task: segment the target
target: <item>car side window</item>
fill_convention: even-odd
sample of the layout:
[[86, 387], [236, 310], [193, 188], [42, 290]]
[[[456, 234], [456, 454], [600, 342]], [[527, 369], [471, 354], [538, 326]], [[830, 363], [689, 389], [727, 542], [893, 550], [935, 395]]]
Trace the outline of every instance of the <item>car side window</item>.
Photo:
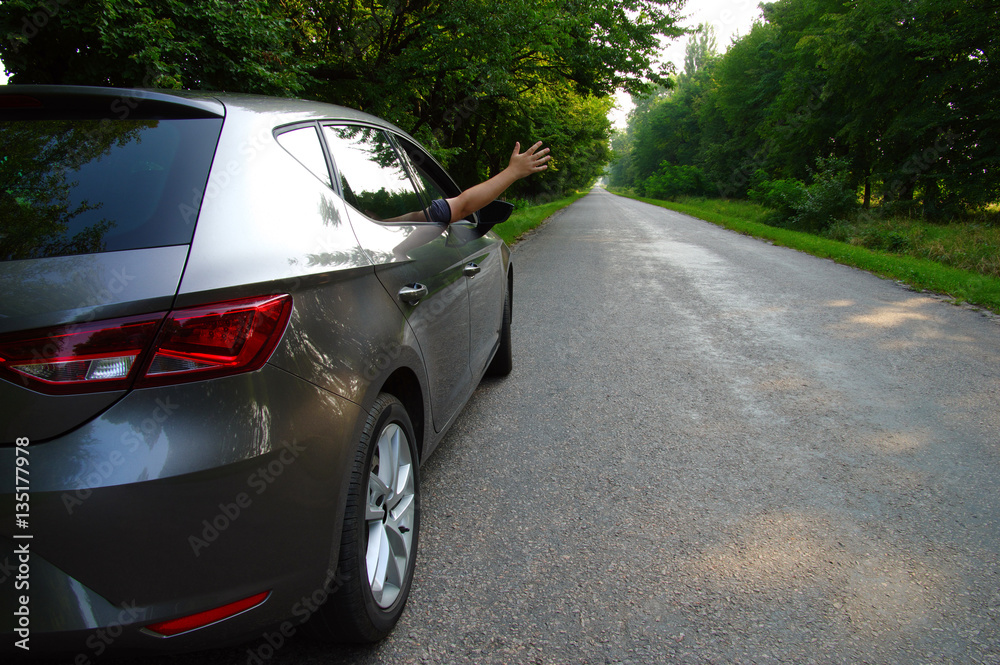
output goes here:
[[427, 195], [428, 200], [432, 200], [436, 198], [449, 198], [444, 189], [422, 166], [424, 159], [426, 159], [422, 153], [415, 152], [413, 148], [401, 142], [400, 143], [403, 148], [404, 156], [410, 168], [411, 172], [415, 174], [417, 179], [417, 186], [423, 190]]
[[307, 126], [283, 132], [276, 137], [279, 144], [307, 169], [328, 186], [332, 187], [332, 181], [319, 136], [314, 126]]
[[324, 125], [324, 135], [333, 156], [343, 195], [348, 204], [374, 220], [392, 222], [406, 221], [417, 222], [426, 221], [423, 204], [392, 143], [384, 133], [376, 129], [357, 126], [344, 126]]
[[396, 137], [408, 166], [417, 179], [417, 185], [429, 202], [435, 199], [448, 199], [456, 196], [462, 192], [444, 173], [443, 169], [426, 153], [403, 137]]

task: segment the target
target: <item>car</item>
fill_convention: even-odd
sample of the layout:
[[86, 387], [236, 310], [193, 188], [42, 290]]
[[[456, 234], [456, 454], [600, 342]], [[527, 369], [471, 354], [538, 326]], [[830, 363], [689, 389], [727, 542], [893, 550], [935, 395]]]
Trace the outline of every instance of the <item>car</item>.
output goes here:
[[511, 205], [498, 201], [451, 225], [428, 221], [431, 202], [462, 192], [437, 161], [409, 134], [371, 115], [325, 103], [235, 94], [71, 86], [0, 85], [0, 479], [0, 627], [6, 652], [72, 654], [79, 663], [113, 652], [181, 652], [254, 640], [270, 649], [303, 628], [330, 640], [370, 643], [386, 637], [401, 616], [413, 579], [421, 518], [420, 469], [485, 376], [510, 373], [513, 270], [509, 249], [491, 228], [509, 217]]

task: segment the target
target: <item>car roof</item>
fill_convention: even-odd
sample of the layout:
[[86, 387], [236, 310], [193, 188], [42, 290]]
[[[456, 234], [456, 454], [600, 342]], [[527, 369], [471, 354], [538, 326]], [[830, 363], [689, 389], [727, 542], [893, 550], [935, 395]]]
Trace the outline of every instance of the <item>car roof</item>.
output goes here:
[[[390, 123], [377, 117], [354, 109], [318, 101], [226, 92], [67, 85], [8, 85], [0, 86], [0, 109], [7, 111], [16, 109], [32, 115], [45, 115], [44, 109], [51, 105], [89, 112], [104, 111], [120, 117], [140, 104], [148, 111], [152, 110], [189, 115], [224, 117], [228, 111], [243, 111], [252, 113], [281, 115], [284, 122], [331, 119], [363, 123], [383, 127], [405, 135], [404, 131]], [[8, 97], [5, 104], [1, 97]]]
[[301, 120], [313, 120], [330, 119], [364, 123], [393, 129], [398, 132], [403, 131], [387, 121], [367, 113], [346, 107], [323, 102], [294, 98], [286, 98], [237, 93], [201, 93], [224, 104], [227, 109], [238, 109], [256, 113], [269, 113], [296, 116]]

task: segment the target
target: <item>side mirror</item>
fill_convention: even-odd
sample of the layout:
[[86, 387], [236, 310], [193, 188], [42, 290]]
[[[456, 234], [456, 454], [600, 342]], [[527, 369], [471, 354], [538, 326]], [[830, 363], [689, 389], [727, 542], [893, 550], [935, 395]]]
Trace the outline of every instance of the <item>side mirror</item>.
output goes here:
[[467, 243], [485, 236], [494, 226], [507, 220], [512, 213], [514, 208], [513, 204], [503, 201], [495, 200], [478, 211], [478, 223], [474, 226], [462, 224], [453, 224], [448, 227], [448, 247], [459, 247]]
[[510, 216], [514, 209], [514, 205], [506, 201], [494, 200], [479, 211], [478, 210], [479, 222], [476, 228], [483, 228], [487, 230], [498, 224], [505, 222]]

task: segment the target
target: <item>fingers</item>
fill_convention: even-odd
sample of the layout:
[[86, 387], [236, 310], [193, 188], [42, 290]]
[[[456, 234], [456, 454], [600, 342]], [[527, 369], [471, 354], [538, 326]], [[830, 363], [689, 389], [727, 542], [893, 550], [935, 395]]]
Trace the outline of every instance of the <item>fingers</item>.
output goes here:
[[[540, 150], [538, 149], [543, 145], [543, 141], [538, 141], [533, 145], [523, 154], [529, 157], [529, 164], [533, 170], [543, 170], [547, 168], [546, 163], [552, 158], [549, 153], [551, 148], [547, 147]], [[519, 148], [519, 142], [516, 146]]]
[[547, 162], [553, 157], [549, 154], [549, 148], [546, 147], [534, 155], [532, 165], [533, 169], [537, 171], [545, 170], [548, 167]]
[[552, 159], [549, 147], [541, 148], [544, 142], [538, 141], [524, 152], [520, 152], [520, 143], [516, 142], [513, 152], [511, 156], [510, 165], [516, 169], [519, 174], [518, 177], [524, 177], [530, 174], [548, 169], [547, 162]]

